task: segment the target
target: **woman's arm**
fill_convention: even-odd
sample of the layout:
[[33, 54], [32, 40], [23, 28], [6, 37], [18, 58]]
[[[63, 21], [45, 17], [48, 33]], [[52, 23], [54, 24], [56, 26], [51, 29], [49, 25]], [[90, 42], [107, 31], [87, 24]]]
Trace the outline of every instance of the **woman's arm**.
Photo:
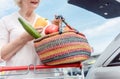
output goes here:
[[[34, 38], [27, 33], [23, 33], [22, 35], [17, 38], [13, 41], [3, 46], [2, 45], [1, 52], [1, 58], [4, 60], [8, 60], [18, 52], [27, 42], [33, 40]], [[19, 41], [19, 42], [18, 43], [18, 41]]]
[[[1, 49], [0, 54], [0, 58], [1, 58], [6, 61], [7, 60], [8, 60], [14, 56], [26, 43], [33, 40], [34, 39], [31, 35], [26, 32], [22, 33], [22, 34], [12, 41], [8, 41], [10, 40], [9, 36], [10, 38], [10, 34], [9, 31], [6, 26], [5, 22], [2, 20], [0, 20], [0, 51]], [[39, 31], [37, 32], [42, 32], [42, 30], [44, 29], [40, 28], [35, 30]]]

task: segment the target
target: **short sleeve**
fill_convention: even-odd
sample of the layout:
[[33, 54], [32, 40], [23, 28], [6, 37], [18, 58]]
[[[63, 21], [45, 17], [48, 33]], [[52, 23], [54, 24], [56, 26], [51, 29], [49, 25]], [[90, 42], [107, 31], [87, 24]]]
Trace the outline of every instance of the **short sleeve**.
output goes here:
[[3, 19], [1, 19], [0, 22], [0, 60], [1, 58], [1, 50], [2, 46], [8, 43], [9, 35], [9, 33], [5, 24], [4, 23]]

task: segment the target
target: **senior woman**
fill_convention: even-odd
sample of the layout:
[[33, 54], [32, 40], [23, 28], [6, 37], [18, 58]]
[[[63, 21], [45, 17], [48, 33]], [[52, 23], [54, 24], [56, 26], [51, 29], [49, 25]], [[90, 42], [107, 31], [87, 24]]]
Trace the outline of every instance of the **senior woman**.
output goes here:
[[[40, 2], [40, 0], [14, 0], [17, 4], [19, 7], [19, 11], [6, 16], [0, 19], [0, 55], [2, 60], [6, 61], [6, 66], [27, 66], [33, 64], [35, 65], [42, 64], [35, 50], [33, 40], [34, 42], [34, 38], [27, 33], [23, 28], [20, 23], [19, 24], [18, 17], [20, 17], [24, 19], [24, 20], [32, 25], [37, 28], [39, 25], [40, 29], [37, 31], [41, 32], [44, 27], [49, 23], [46, 19], [36, 14], [34, 11], [38, 6]], [[32, 78], [39, 77], [39, 79], [44, 79], [41, 77], [45, 77], [50, 75], [48, 74], [38, 74], [36, 75], [32, 73], [32, 70], [29, 74], [21, 76], [9, 76], [4, 79], [21, 79]], [[15, 74], [20, 73], [18, 74], [25, 72], [23, 71], [14, 71]], [[45, 71], [50, 72], [53, 70], [49, 70], [45, 69], [46, 70], [40, 70], [40, 72], [44, 72]], [[54, 23], [58, 22], [59, 25], [59, 22], [58, 20], [54, 20], [53, 23]], [[10, 73], [12, 72], [7, 72]]]

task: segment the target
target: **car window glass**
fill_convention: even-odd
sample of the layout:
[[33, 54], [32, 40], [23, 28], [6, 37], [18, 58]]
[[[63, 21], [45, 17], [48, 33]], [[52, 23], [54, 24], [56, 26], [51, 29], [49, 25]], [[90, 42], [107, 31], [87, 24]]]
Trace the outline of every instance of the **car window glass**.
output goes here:
[[119, 53], [112, 61], [113, 62], [109, 62], [111, 63], [107, 66], [120, 66], [120, 50]]

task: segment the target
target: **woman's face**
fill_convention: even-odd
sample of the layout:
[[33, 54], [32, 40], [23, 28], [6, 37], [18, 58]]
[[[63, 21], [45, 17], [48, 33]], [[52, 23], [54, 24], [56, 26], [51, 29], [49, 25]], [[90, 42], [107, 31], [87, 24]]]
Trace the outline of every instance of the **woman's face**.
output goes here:
[[38, 7], [40, 0], [21, 0], [21, 8], [34, 9], [36, 9]]

